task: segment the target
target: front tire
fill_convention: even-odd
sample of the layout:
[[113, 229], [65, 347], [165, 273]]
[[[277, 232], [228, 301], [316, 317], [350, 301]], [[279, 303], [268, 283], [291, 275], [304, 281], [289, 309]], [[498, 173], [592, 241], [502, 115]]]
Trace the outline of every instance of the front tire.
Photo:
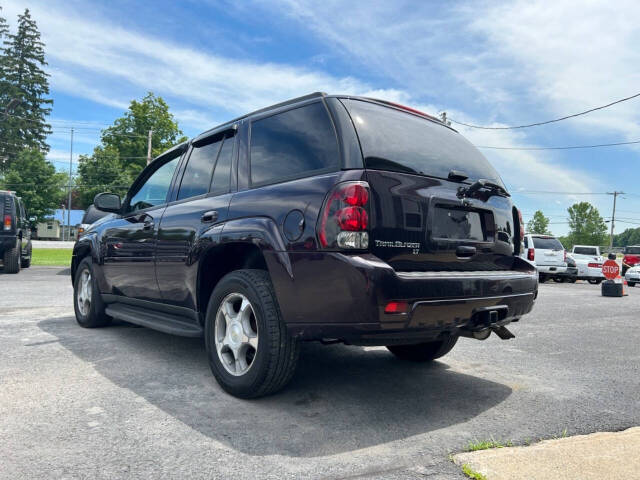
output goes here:
[[627, 282], [629, 287], [633, 287], [635, 286], [635, 282]]
[[449, 336], [443, 340], [409, 345], [392, 345], [385, 347], [398, 358], [415, 362], [427, 362], [432, 361], [445, 355], [451, 351], [457, 342], [459, 336]]
[[598, 285], [603, 281], [601, 279], [588, 279], [589, 284]]
[[278, 391], [288, 383], [294, 374], [299, 354], [299, 342], [290, 336], [282, 319], [275, 293], [267, 271], [246, 269], [232, 272], [223, 277], [214, 290], [208, 304], [205, 326], [205, 341], [210, 367], [214, 376], [222, 388], [229, 393], [240, 398], [254, 398], [264, 396]]
[[84, 328], [93, 328], [105, 326], [111, 323], [111, 318], [106, 315], [104, 302], [102, 300], [93, 271], [92, 261], [90, 257], [86, 257], [80, 263], [77, 269], [74, 280], [74, 307], [77, 323]]
[[17, 244], [12, 248], [5, 251], [3, 258], [4, 272], [10, 274], [16, 274], [20, 272], [21, 266], [21, 256], [20, 239], [17, 239]]

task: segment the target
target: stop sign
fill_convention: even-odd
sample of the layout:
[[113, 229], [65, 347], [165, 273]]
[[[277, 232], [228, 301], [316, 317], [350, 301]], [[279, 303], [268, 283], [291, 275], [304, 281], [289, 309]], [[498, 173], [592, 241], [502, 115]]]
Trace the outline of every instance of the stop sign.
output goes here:
[[619, 274], [620, 269], [618, 263], [614, 260], [609, 259], [605, 261], [602, 267], [602, 272], [607, 279], [612, 280], [616, 278]]

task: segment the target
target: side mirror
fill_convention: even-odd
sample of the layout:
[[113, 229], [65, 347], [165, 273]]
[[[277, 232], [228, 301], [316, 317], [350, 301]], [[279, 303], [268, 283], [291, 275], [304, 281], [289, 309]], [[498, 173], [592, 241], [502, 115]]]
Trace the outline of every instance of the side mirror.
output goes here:
[[99, 193], [94, 198], [94, 207], [101, 211], [108, 212], [118, 213], [121, 209], [121, 201], [120, 197], [116, 194], [110, 193]]

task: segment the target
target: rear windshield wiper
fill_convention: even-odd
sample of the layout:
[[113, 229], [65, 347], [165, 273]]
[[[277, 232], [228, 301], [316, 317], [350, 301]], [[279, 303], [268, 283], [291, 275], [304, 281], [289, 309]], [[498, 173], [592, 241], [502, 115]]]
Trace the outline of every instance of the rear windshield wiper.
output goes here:
[[483, 179], [479, 179], [469, 186], [462, 186], [458, 188], [457, 196], [460, 198], [475, 198], [484, 197], [488, 198], [494, 195], [509, 197], [510, 195], [505, 188], [489, 180]]

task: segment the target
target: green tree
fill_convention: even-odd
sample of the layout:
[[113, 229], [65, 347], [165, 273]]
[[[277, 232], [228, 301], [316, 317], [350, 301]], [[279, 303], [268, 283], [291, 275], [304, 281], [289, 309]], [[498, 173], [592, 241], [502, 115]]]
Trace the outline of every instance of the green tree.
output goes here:
[[588, 245], [603, 245], [606, 243], [607, 231], [607, 227], [603, 219], [596, 208], [588, 202], [579, 202], [568, 208], [569, 220], [569, 231], [568, 238], [571, 245], [583, 244]]
[[2, 182], [4, 188], [16, 191], [17, 195], [22, 197], [29, 216], [36, 216], [40, 222], [48, 215], [52, 214], [54, 210], [60, 206], [65, 196], [65, 185], [69, 177], [62, 173], [56, 173], [54, 166], [46, 160], [43, 153], [35, 149], [24, 150], [18, 155], [17, 160], [7, 171]]
[[549, 222], [549, 218], [545, 217], [542, 211], [538, 210], [534, 214], [532, 218], [527, 225], [527, 232], [533, 234], [542, 234], [546, 235], [551, 233], [548, 229]]
[[6, 157], [5, 168], [9, 167], [16, 159], [22, 148], [35, 148], [45, 152], [50, 149], [45, 139], [52, 129], [45, 119], [50, 113], [53, 100], [46, 98], [49, 94], [48, 75], [42, 68], [46, 65], [44, 49], [36, 23], [31, 17], [28, 8], [24, 13], [18, 16], [18, 25], [16, 34], [7, 33], [3, 41], [2, 58], [2, 75], [4, 79], [1, 85], [0, 102], [3, 108], [14, 98], [19, 99], [20, 103], [14, 107], [10, 115], [4, 115], [0, 132], [0, 156]]
[[635, 228], [629, 228], [625, 230], [619, 234], [614, 235], [614, 246], [621, 247], [632, 245], [640, 245], [640, 227]]
[[133, 100], [124, 116], [115, 120], [114, 125], [102, 131], [101, 141], [105, 148], [117, 151], [123, 167], [127, 174], [134, 179], [146, 165], [148, 134], [152, 130], [152, 156], [157, 155], [186, 139], [170, 112], [167, 104], [161, 97], [157, 97], [149, 91], [141, 101]]
[[85, 155], [80, 155], [78, 168], [79, 180], [79, 191], [78, 200], [81, 207], [85, 208], [92, 204], [96, 194], [106, 191], [119, 194], [122, 196], [126, 193], [128, 186], [133, 181], [130, 177], [124, 170], [119, 158], [117, 150], [113, 147], [105, 147], [99, 146], [94, 149], [93, 154], [89, 156]]

